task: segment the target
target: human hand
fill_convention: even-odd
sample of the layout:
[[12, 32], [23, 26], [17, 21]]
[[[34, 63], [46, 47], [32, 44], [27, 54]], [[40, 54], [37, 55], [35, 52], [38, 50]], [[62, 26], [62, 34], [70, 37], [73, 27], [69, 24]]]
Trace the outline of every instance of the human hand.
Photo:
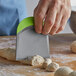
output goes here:
[[[35, 29], [37, 33], [41, 33], [47, 35], [45, 34], [49, 34], [53, 35], [63, 30], [64, 29], [68, 19], [69, 19], [71, 12], [71, 7], [70, 0], [40, 0], [37, 6], [34, 11], [34, 15], [35, 25]], [[44, 26], [43, 23], [43, 19], [44, 21]]]

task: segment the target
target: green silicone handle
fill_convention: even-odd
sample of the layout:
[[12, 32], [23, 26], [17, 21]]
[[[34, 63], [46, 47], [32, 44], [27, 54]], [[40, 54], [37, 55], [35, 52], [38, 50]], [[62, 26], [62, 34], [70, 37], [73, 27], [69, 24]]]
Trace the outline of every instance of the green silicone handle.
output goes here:
[[17, 34], [25, 28], [31, 26], [35, 25], [34, 24], [34, 17], [28, 17], [24, 19], [19, 23], [19, 24], [17, 28]]

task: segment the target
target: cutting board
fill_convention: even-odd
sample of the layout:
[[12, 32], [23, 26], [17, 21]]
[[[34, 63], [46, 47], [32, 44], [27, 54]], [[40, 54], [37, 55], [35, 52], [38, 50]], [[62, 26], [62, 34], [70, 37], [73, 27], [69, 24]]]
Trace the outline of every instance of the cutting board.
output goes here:
[[[50, 36], [49, 40], [50, 39], [49, 43], [50, 45], [50, 56], [53, 61], [59, 63], [60, 66], [68, 66], [72, 68], [74, 70], [76, 70], [76, 54], [72, 53], [70, 49], [70, 44], [74, 41], [76, 40], [76, 35], [72, 34], [57, 34], [59, 35]], [[54, 72], [46, 72], [43, 68], [42, 70], [40, 66], [36, 67], [31, 66], [27, 66], [20, 63], [19, 62], [9, 61], [4, 58], [0, 57], [0, 75], [3, 76], [1, 75], [6, 76], [54, 76]], [[14, 36], [3, 36], [1, 37], [0, 38], [0, 49], [2, 49], [10, 47], [15, 48], [16, 46], [16, 37]]]

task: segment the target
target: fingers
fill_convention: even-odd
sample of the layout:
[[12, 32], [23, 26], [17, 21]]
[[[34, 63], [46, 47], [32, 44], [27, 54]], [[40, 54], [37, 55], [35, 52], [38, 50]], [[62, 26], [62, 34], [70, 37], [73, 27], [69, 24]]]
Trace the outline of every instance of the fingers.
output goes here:
[[59, 29], [61, 21], [63, 14], [63, 9], [60, 7], [58, 11], [57, 10], [57, 14], [56, 17], [55, 22], [49, 34], [53, 35], [57, 33], [55, 32]]
[[[41, 33], [47, 35], [45, 34], [49, 34], [54, 35], [54, 34], [59, 32], [63, 30], [65, 26], [65, 24], [66, 24], [68, 19], [70, 16], [71, 9], [70, 5], [70, 1], [68, 0], [40, 0], [40, 1], [38, 5], [35, 10], [34, 14], [35, 24], [35, 29], [37, 33]], [[43, 24], [43, 19], [44, 21], [44, 27]]]
[[56, 10], [51, 8], [51, 10], [50, 8], [47, 14], [47, 16], [45, 20], [43, 29], [42, 34], [46, 34], [45, 35], [49, 33], [55, 21], [57, 12]]
[[43, 20], [47, 11], [49, 3], [47, 0], [40, 0], [40, 1], [37, 7], [37, 11], [36, 9], [34, 13], [35, 27], [35, 31], [38, 33], [41, 33], [42, 31]]
[[69, 19], [70, 15], [69, 13], [71, 12], [67, 12], [67, 8], [66, 10], [65, 6], [61, 6], [60, 12], [59, 10], [58, 12], [60, 13], [57, 13], [56, 19], [54, 24], [49, 34], [53, 35], [60, 32], [60, 31], [64, 30], [66, 24], [68, 19]]
[[70, 16], [71, 12], [69, 9], [67, 13], [67, 10], [64, 10], [63, 16], [60, 23], [60, 26], [56, 32], [57, 33], [58, 33], [63, 30], [64, 30], [65, 27], [68, 20]]
[[68, 20], [66, 15], [65, 14], [62, 18], [59, 29], [55, 32], [58, 33], [63, 30], [64, 30], [65, 26], [67, 22], [67, 20]]
[[49, 34], [54, 35], [60, 26], [60, 24], [62, 17], [62, 13], [59, 12], [56, 17], [55, 23], [52, 28]]

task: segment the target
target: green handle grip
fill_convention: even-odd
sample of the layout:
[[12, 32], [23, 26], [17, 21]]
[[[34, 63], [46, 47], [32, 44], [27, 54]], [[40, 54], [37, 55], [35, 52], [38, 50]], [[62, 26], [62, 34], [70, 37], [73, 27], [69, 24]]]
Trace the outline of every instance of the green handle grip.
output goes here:
[[17, 34], [25, 28], [31, 26], [35, 25], [34, 24], [34, 17], [28, 17], [24, 19], [19, 23], [19, 24], [17, 28]]

